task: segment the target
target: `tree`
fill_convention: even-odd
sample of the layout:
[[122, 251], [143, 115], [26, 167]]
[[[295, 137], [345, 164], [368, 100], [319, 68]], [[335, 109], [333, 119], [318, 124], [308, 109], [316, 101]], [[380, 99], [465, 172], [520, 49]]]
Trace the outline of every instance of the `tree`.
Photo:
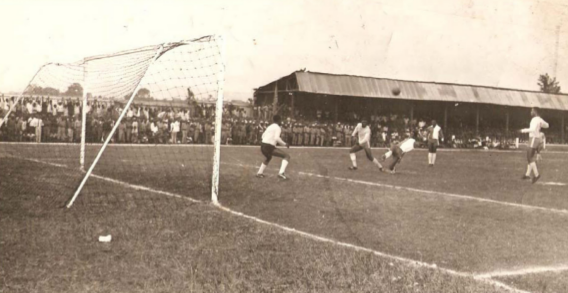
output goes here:
[[81, 97], [83, 94], [83, 90], [82, 86], [78, 83], [74, 83], [70, 85], [64, 95], [68, 96]]
[[[150, 90], [149, 90], [146, 88], [140, 88], [137, 93], [135, 97], [135, 99], [151, 99]], [[126, 100], [130, 99], [131, 95], [132, 97], [132, 92], [130, 93], [125, 95], [124, 98]]]
[[545, 93], [549, 93], [556, 94], [560, 93], [561, 89], [557, 80], [556, 82], [556, 78], [551, 78], [547, 73], [539, 76], [537, 85], [538, 84], [539, 86], [541, 91]]
[[56, 89], [51, 87], [46, 87], [44, 88], [40, 86], [35, 85], [31, 85], [25, 90], [24, 94], [33, 95], [41, 95], [56, 96], [60, 95], [60, 91]]
[[57, 96], [60, 95], [60, 91], [57, 89], [50, 87], [44, 87], [43, 90], [42, 94], [47, 95]]
[[149, 99], [150, 97], [150, 90], [149, 90], [146, 88], [140, 88], [136, 96], [138, 98]]
[[37, 92], [41, 90], [42, 88], [42, 87], [31, 84], [33, 85], [29, 85], [24, 92], [24, 94], [32, 95], [37, 94]]

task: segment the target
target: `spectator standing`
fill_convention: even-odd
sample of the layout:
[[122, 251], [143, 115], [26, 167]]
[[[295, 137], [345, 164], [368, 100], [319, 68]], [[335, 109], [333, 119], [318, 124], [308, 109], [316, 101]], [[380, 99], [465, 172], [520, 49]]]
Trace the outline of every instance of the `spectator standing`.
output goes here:
[[125, 139], [126, 127], [125, 122], [122, 120], [118, 126], [118, 143], [123, 143], [127, 140]]
[[298, 146], [299, 136], [299, 127], [298, 123], [294, 123], [292, 127], [292, 132], [293, 138], [292, 145], [296, 146], [297, 144]]
[[138, 143], [139, 127], [139, 126], [136, 115], [135, 117], [134, 115], [131, 128], [131, 135], [132, 143]]
[[340, 122], [339, 121], [335, 127], [335, 132], [336, 140], [340, 142], [340, 143], [344, 143], [344, 131], [342, 126]]
[[74, 124], [72, 118], [73, 117], [67, 117], [67, 141], [69, 142], [73, 142], [74, 136]]
[[80, 118], [79, 120], [79, 116], [77, 116], [74, 122], [74, 141], [76, 142], [80, 142], [82, 133], [81, 134], [82, 128], [82, 124]]
[[303, 127], [302, 123], [298, 123], [298, 138], [297, 145], [300, 146], [304, 144], [304, 125]]
[[39, 142], [37, 137], [37, 133], [36, 130], [38, 127], [38, 122], [39, 122], [36, 116], [36, 114], [32, 114], [30, 118], [28, 120], [28, 126], [29, 124], [28, 130], [30, 137], [34, 137], [34, 141]]
[[189, 121], [185, 119], [184, 118], [181, 122], [181, 126], [182, 140], [181, 139], [182, 144], [184, 144], [188, 142], [189, 125]]
[[213, 126], [211, 124], [208, 120], [205, 124], [204, 130], [205, 134], [205, 144], [210, 144], [211, 142], [211, 135], [212, 131], [211, 127]]
[[317, 124], [313, 124], [311, 128], [310, 129], [310, 144], [311, 146], [315, 146], [316, 145], [317, 137], [319, 131], [317, 127]]
[[335, 130], [333, 125], [331, 122], [327, 127], [326, 136], [327, 134], [326, 145], [327, 146], [332, 146], [332, 143], [334, 131]]
[[246, 125], [245, 129], [246, 133], [247, 140], [247, 144], [249, 144], [249, 145], [253, 143], [252, 139], [253, 129], [252, 125], [250, 121], [245, 121]]
[[319, 146], [325, 146], [326, 144], [326, 137], [327, 135], [326, 130], [326, 126], [325, 124], [320, 126], [319, 134], [320, 136]]
[[105, 118], [105, 119], [102, 125], [102, 136], [101, 140], [104, 141], [106, 140], [110, 133], [112, 129], [112, 120], [109, 118]]
[[352, 146], [352, 142], [351, 135], [353, 131], [349, 129], [349, 127], [348, 125], [344, 125], [343, 132], [345, 139], [345, 146], [350, 147]]
[[36, 142], [39, 143], [42, 141], [42, 137], [43, 121], [39, 115], [36, 119], [37, 119], [37, 125], [35, 129]]
[[67, 107], [67, 112], [69, 117], [73, 117], [76, 113], [75, 112], [75, 108], [74, 106], [75, 102], [73, 101], [68, 101], [66, 105]]
[[151, 136], [151, 141], [152, 143], [156, 143], [159, 142], [159, 132], [160, 128], [158, 122], [156, 122], [155, 123], [154, 118], [151, 118], [150, 128]]
[[179, 120], [175, 119], [171, 124], [170, 131], [171, 129], [171, 141], [173, 144], [177, 144], [178, 138], [177, 139], [178, 134], [180, 131], [180, 124]]
[[[77, 102], [73, 102], [73, 115], [77, 115], [78, 116], [82, 114], [82, 109], [80, 108], [81, 104], [82, 103]], [[87, 112], [88, 114], [88, 111]]]
[[52, 116], [49, 112], [45, 111], [42, 113], [46, 113], [44, 115], [42, 133], [42, 141], [47, 142], [51, 141], [50, 140], [52, 127], [53, 126], [52, 121]]
[[193, 142], [195, 143], [199, 143], [200, 141], [200, 139], [199, 139], [202, 133], [202, 125], [199, 120], [196, 120], [195, 123], [195, 128], [193, 136]]
[[61, 142], [65, 140], [65, 136], [66, 122], [63, 116], [58, 116], [57, 119], [57, 137], [56, 135], [57, 140]]
[[[132, 141], [132, 127], [133, 125], [132, 116], [126, 118], [126, 133], [125, 131], [126, 137], [126, 141], [127, 143], [131, 143]], [[132, 113], [131, 107], [129, 110], [130, 113]]]
[[162, 133], [161, 131], [162, 137], [162, 141], [165, 143], [169, 143], [170, 139], [170, 135], [171, 125], [170, 120], [167, 120], [167, 119], [163, 121], [162, 128]]
[[93, 134], [92, 141], [95, 142], [101, 142], [102, 138], [102, 123], [100, 119], [94, 118], [92, 122]]

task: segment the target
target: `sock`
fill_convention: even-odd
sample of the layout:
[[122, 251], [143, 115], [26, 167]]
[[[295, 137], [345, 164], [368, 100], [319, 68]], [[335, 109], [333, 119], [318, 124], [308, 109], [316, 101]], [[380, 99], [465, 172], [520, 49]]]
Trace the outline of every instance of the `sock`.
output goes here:
[[284, 174], [287, 166], [288, 165], [288, 161], [287, 160], [283, 160], [281, 166], [279, 174]]
[[428, 153], [428, 163], [431, 164], [432, 164], [432, 153]]
[[373, 163], [379, 167], [380, 168], [382, 168], [383, 167], [375, 157], [373, 160]]
[[530, 164], [527, 165], [527, 170], [525, 176], [530, 177], [531, 172], [532, 168]]
[[538, 173], [537, 167], [535, 162], [531, 162], [530, 165], [531, 166], [532, 166], [533, 173], [535, 176], [536, 177], [540, 176], [539, 175], [539, 171]]
[[263, 163], [262, 163], [259, 169], [258, 174], [263, 174], [264, 171], [267, 165], [266, 165]]
[[350, 156], [352, 163], [353, 167], [357, 167], [356, 156], [356, 154], [355, 153], [351, 153]]
[[432, 165], [434, 165], [436, 160], [436, 154], [434, 154], [436, 153], [432, 154]]
[[384, 158], [387, 159], [392, 155], [392, 151], [387, 151], [389, 152], [385, 153]]

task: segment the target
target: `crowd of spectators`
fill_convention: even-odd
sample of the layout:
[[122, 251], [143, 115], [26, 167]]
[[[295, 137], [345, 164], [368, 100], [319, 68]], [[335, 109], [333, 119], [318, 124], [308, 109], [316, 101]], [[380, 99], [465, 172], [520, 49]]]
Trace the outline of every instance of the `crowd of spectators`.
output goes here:
[[[0, 120], [4, 117], [10, 108], [13, 108], [11, 113], [0, 129], [0, 140], [5, 141], [65, 142], [80, 142], [82, 129], [82, 102], [76, 99], [55, 99], [39, 97], [28, 97], [21, 99], [17, 104], [15, 98], [0, 98]], [[181, 143], [193, 142], [206, 143], [211, 129], [211, 122], [215, 109], [211, 106], [201, 107], [195, 113], [197, 117], [191, 118], [189, 109], [180, 107], [151, 107], [133, 104], [128, 110], [119, 125], [111, 142], [116, 143]], [[85, 138], [88, 143], [102, 142], [108, 136], [123, 110], [123, 105], [110, 101], [89, 101], [86, 108], [87, 116], [85, 129], [86, 133]]]
[[[110, 143], [196, 144], [211, 144], [214, 136], [214, 105], [203, 106], [190, 111], [188, 107], [164, 107], [133, 104], [128, 110], [118, 127]], [[52, 99], [48, 97], [26, 97], [15, 103], [15, 98], [1, 98], [0, 99], [0, 120], [14, 106], [10, 116], [0, 129], [0, 141], [68, 142], [80, 142], [82, 129], [82, 103], [77, 99]], [[359, 119], [341, 122], [334, 122], [330, 115], [323, 112], [312, 119], [284, 119], [282, 127], [282, 139], [293, 146], [351, 146], [356, 143], [351, 136]], [[270, 122], [270, 108], [256, 108], [252, 115], [256, 118], [245, 117], [244, 111], [228, 106], [224, 110], [221, 138], [222, 144], [257, 145], [261, 143], [262, 134]], [[413, 129], [419, 132], [418, 145], [426, 143], [426, 129], [430, 123], [430, 119], [412, 119], [403, 115], [370, 115], [369, 122], [372, 133], [372, 147], [384, 147], [407, 137]], [[510, 148], [515, 146], [516, 140], [515, 133], [508, 137], [502, 128], [482, 128], [479, 135], [472, 127], [460, 125], [444, 130], [443, 146], [455, 148]], [[86, 143], [102, 143], [113, 128], [123, 109], [123, 105], [112, 101], [95, 100], [87, 102]]]
[[[308, 120], [292, 121], [288, 120], [283, 123], [283, 139], [292, 146], [352, 146], [357, 142], [352, 139], [353, 131], [359, 119], [349, 119], [353, 122], [319, 122], [315, 120]], [[427, 129], [431, 124], [432, 119], [411, 119], [407, 116], [394, 114], [390, 115], [371, 115], [368, 120], [371, 131], [371, 147], [387, 147], [410, 136], [411, 131], [415, 131], [420, 135], [417, 139], [417, 147], [425, 147], [427, 143]], [[516, 144], [516, 136], [512, 134], [508, 137], [503, 130], [488, 128], [484, 129], [483, 134], [475, 134], [475, 130], [465, 127], [454, 129], [444, 130], [444, 139], [441, 146], [456, 148], [514, 148]]]

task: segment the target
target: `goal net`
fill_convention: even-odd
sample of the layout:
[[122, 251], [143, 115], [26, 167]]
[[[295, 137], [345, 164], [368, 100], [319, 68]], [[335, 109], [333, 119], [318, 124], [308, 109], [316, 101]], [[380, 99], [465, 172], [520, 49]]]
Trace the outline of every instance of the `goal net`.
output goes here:
[[220, 132], [215, 130], [221, 125], [224, 75], [223, 40], [221, 36], [207, 36], [201, 38], [146, 47], [111, 54], [89, 57], [74, 63], [50, 63], [41, 67], [19, 96], [0, 96], [0, 158], [3, 172], [28, 172], [32, 169], [45, 169], [40, 178], [31, 178], [27, 188], [44, 188], [46, 192], [69, 193], [65, 205], [69, 207], [81, 201], [81, 196], [107, 196], [110, 185], [117, 184], [143, 189], [151, 189], [175, 196], [188, 196], [217, 203], [218, 183]]

